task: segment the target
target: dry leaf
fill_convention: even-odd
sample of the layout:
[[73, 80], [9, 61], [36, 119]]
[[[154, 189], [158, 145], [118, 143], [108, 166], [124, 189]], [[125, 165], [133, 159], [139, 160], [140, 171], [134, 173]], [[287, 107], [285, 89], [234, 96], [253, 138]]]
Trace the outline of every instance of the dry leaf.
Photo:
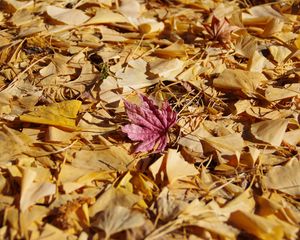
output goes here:
[[104, 230], [106, 235], [106, 239], [108, 239], [115, 233], [117, 233], [127, 229], [130, 229], [142, 226], [145, 222], [145, 220], [144, 215], [137, 211], [131, 210], [122, 206], [117, 205], [113, 205], [106, 209], [105, 209], [103, 213], [98, 216], [96, 221], [94, 225], [99, 228]]
[[122, 127], [122, 131], [128, 135], [131, 140], [142, 142], [135, 148], [134, 152], [139, 152], [155, 150], [156, 152], [160, 152], [164, 150], [168, 142], [168, 131], [176, 122], [177, 117], [176, 112], [174, 112], [168, 102], [163, 103], [160, 110], [157, 105], [155, 105], [153, 101], [144, 95], [140, 95], [141, 100], [142, 102], [140, 106], [124, 101], [126, 112], [132, 124], [127, 124], [126, 126]]
[[237, 211], [232, 213], [229, 220], [234, 226], [238, 227], [247, 232], [263, 240], [274, 239], [278, 240], [283, 239], [284, 232], [283, 231], [283, 227], [278, 223], [269, 219], [250, 213], [244, 212], [243, 210], [239, 210]]
[[259, 73], [246, 71], [235, 69], [225, 69], [220, 75], [220, 76], [213, 81], [213, 85], [217, 88], [219, 88], [227, 90], [240, 90], [245, 93], [247, 94], [254, 93], [259, 86], [263, 83], [267, 81], [267, 80], [263, 74]]
[[98, 213], [104, 211], [104, 210], [109, 208], [110, 205], [121, 206], [122, 206], [127, 209], [129, 209], [143, 201], [142, 200], [142, 199], [139, 195], [134, 194], [127, 190], [123, 188], [118, 188], [110, 187], [103, 193], [89, 209], [89, 213], [91, 217], [93, 217]]
[[167, 153], [153, 164], [150, 166], [150, 170], [155, 178], [158, 180], [163, 181], [165, 180], [165, 178], [171, 183], [177, 179], [180, 178], [187, 176], [195, 175], [199, 173], [197, 169], [193, 166], [195, 165], [189, 163], [185, 161], [182, 155], [174, 149], [169, 149]]
[[55, 194], [56, 190], [56, 185], [49, 182], [35, 182], [37, 174], [35, 171], [29, 169], [25, 169], [23, 175], [21, 187], [20, 208], [23, 213], [28, 207], [29, 207], [34, 204], [39, 200], [47, 196]]
[[61, 8], [53, 6], [48, 6], [46, 9], [46, 13], [53, 19], [62, 23], [70, 25], [76, 25], [74, 26], [80, 25], [87, 21], [90, 17], [85, 14], [81, 10], [75, 9], [69, 9]]
[[239, 29], [237, 26], [231, 26], [226, 18], [223, 18], [219, 19], [215, 16], [213, 14], [211, 25], [204, 25], [205, 28], [209, 34], [211, 38], [217, 40], [221, 42], [229, 42], [231, 38], [231, 36], [230, 36], [232, 32]]
[[127, 66], [121, 69], [116, 72], [116, 77], [121, 79], [117, 81], [118, 85], [124, 88], [123, 90], [125, 93], [131, 91], [133, 89], [137, 90], [146, 87], [150, 86], [158, 82], [155, 80], [150, 80], [146, 74], [147, 68], [147, 63], [142, 59], [140, 58], [136, 60], [129, 61]]
[[[298, 156], [300, 140], [299, 124], [300, 114], [299, 75], [300, 46], [299, 29], [299, 4], [295, 1], [271, 4], [267, 1], [250, 0], [242, 4], [238, 1], [193, 0], [159, 1], [125, 0], [72, 0], [64, 1], [0, 0], [0, 169], [0, 208], [1, 214], [0, 239], [52, 240], [139, 239], [153, 240], [160, 239], [237, 239], [244, 238], [296, 240], [299, 234], [299, 161]], [[160, 102], [156, 103], [144, 96], [151, 96]], [[139, 153], [131, 154], [135, 144]], [[140, 102], [137, 91], [142, 94]]]
[[251, 125], [251, 132], [255, 137], [256, 138], [270, 144], [274, 146], [280, 146], [280, 145], [282, 141], [288, 124], [288, 120], [283, 119], [279, 119], [277, 120], [268, 120], [256, 123]]
[[165, 79], [173, 79], [183, 70], [184, 66], [184, 62], [176, 58], [171, 60], [159, 59], [155, 60], [150, 63], [150, 71], [155, 74]]
[[25, 152], [29, 150], [28, 146], [32, 142], [29, 136], [26, 135], [5, 126], [0, 130], [0, 147], [2, 150], [0, 158], [0, 165], [3, 166], [9, 162], [14, 160], [20, 155]]
[[20, 118], [21, 121], [28, 122], [58, 126], [67, 127], [75, 127], [76, 125], [76, 117], [79, 110], [81, 106], [81, 102], [77, 100], [69, 100], [71, 101], [67, 101], [58, 103], [54, 103], [47, 106], [39, 106], [35, 107], [33, 111], [29, 113], [21, 115]]
[[84, 24], [93, 24], [112, 23], [116, 23], [120, 22], [121, 23], [125, 23], [129, 21], [125, 18], [125, 17], [118, 13], [116, 13], [108, 9], [103, 8], [99, 8], [101, 9], [98, 9], [94, 17], [93, 17], [88, 21]]
[[276, 166], [271, 169], [266, 175], [264, 179], [266, 186], [267, 187], [271, 189], [275, 189], [285, 193], [287, 193], [296, 197], [300, 197], [300, 175], [299, 177], [300, 169], [300, 164], [298, 160], [294, 159], [291, 159], [286, 165], [282, 166]]
[[238, 134], [229, 134], [229, 135], [218, 137], [208, 137], [204, 138], [204, 142], [205, 140], [212, 148], [217, 150], [225, 154], [231, 154], [240, 153], [244, 147], [245, 146], [243, 138]]
[[265, 96], [268, 101], [275, 101], [284, 99], [289, 98], [300, 95], [300, 84], [298, 83], [294, 83], [296, 84], [287, 84], [283, 87], [282, 88], [278, 88], [270, 86], [265, 90]]

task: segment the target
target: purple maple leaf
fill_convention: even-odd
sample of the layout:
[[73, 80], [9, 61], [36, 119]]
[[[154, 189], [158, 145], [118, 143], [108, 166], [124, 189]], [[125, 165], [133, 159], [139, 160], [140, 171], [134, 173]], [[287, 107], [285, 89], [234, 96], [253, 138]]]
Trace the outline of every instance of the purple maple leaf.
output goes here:
[[122, 128], [122, 132], [126, 133], [131, 140], [140, 142], [136, 147], [134, 152], [143, 152], [153, 150], [156, 152], [160, 152], [164, 150], [167, 144], [168, 140], [168, 132], [169, 128], [173, 126], [176, 122], [177, 118], [177, 114], [172, 109], [168, 102], [164, 102], [161, 107], [161, 109], [150, 99], [144, 95], [140, 95], [142, 102], [141, 106], [124, 101], [126, 111], [131, 123], [126, 125]]
[[239, 29], [239, 27], [230, 25], [229, 21], [225, 18], [218, 19], [217, 17], [213, 16], [212, 19], [211, 25], [205, 24], [204, 25], [204, 26], [211, 37], [212, 38], [220, 41], [221, 42], [229, 42], [231, 37], [230, 34], [234, 31], [235, 31]]

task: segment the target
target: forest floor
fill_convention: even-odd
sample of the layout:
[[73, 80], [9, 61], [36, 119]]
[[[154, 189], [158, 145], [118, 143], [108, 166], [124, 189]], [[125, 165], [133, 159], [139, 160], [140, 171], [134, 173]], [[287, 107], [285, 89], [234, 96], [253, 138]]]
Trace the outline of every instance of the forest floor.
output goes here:
[[227, 239], [299, 239], [300, 206], [300, 2], [291, 0], [282, 1], [172, 0], [34, 0], [30, 1], [0, 0], [0, 239], [52, 240], [143, 239]]

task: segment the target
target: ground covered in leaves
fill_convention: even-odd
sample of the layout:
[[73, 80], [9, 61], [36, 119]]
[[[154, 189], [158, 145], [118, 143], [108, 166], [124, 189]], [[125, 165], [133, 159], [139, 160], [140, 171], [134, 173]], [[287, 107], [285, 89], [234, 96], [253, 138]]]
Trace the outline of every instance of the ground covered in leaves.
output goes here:
[[300, 207], [300, 114], [300, 2], [295, 0], [277, 1], [173, 0], [103, 0], [33, 1], [0, 0], [0, 239], [52, 240], [140, 239], [152, 240], [157, 239], [299, 239]]

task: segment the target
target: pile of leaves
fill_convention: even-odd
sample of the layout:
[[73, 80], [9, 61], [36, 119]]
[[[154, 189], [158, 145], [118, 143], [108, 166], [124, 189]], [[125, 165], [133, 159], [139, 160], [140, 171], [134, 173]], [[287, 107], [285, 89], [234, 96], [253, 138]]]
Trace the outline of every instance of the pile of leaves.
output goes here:
[[283, 1], [173, 0], [28, 0], [0, 0], [0, 239], [52, 240], [125, 239], [277, 239], [299, 239], [300, 206], [300, 2], [295, 0]]

